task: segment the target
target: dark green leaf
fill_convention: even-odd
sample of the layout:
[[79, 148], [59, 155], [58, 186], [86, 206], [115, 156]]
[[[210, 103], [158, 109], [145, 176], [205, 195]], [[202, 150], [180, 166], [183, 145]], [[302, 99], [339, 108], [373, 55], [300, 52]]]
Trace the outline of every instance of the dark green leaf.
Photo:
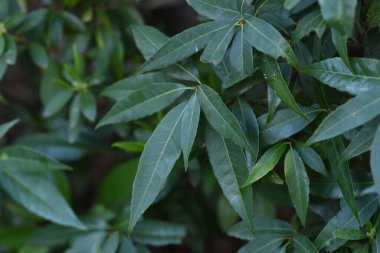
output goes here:
[[300, 253], [317, 253], [319, 252], [315, 246], [308, 238], [303, 235], [299, 234], [297, 234], [292, 239], [295, 251], [295, 252]]
[[379, 16], [380, 10], [380, 1], [378, 0], [374, 0], [370, 2], [372, 3], [371, 4], [368, 10], [368, 16], [369, 22], [368, 20], [369, 26], [369, 28], [372, 28], [376, 26], [380, 26], [380, 14]]
[[45, 48], [41, 45], [38, 43], [32, 43], [30, 46], [30, 53], [31, 57], [35, 64], [41, 68], [46, 69], [48, 66], [49, 60], [48, 55]]
[[230, 20], [237, 21], [241, 16], [240, 10], [240, 6], [237, 6], [236, 1], [230, 0], [187, 0], [188, 4], [193, 7], [196, 11], [202, 15], [211, 19], [218, 20]]
[[8, 131], [16, 125], [19, 121], [19, 119], [15, 119], [15, 120], [10, 121], [6, 123], [1, 124], [0, 127], [0, 139], [2, 139]]
[[306, 217], [308, 209], [309, 197], [309, 179], [306, 170], [299, 154], [291, 147], [287, 154], [285, 158], [285, 180], [287, 184], [289, 191], [290, 197], [303, 226], [307, 225], [306, 224]]
[[131, 27], [136, 46], [137, 46], [140, 51], [143, 55], [145, 60], [149, 60], [157, 51], [159, 49], [169, 40], [169, 38], [158, 30], [152, 27], [144, 25], [135, 25]]
[[179, 157], [181, 152], [180, 144], [181, 140], [181, 123], [183, 115], [185, 111], [185, 104], [182, 103], [174, 108], [164, 117], [151, 136], [146, 144], [141, 157], [133, 187], [131, 210], [131, 216], [129, 226], [129, 232], [131, 232], [141, 216], [145, 211], [153, 202], [164, 185], [167, 178], [175, 163]]
[[298, 43], [301, 39], [309, 34], [313, 31], [315, 31], [320, 39], [323, 35], [326, 27], [326, 23], [323, 19], [322, 15], [319, 11], [315, 11], [308, 14], [301, 19], [298, 24], [296, 28], [296, 29], [292, 35], [292, 43], [294, 44]]
[[286, 10], [287, 9], [290, 10], [297, 5], [300, 1], [301, 0], [285, 0], [284, 6]]
[[240, 187], [244, 182], [248, 175], [248, 171], [243, 150], [231, 142], [222, 137], [216, 132], [210, 128], [208, 128], [206, 139], [206, 143], [210, 161], [213, 168], [214, 174], [222, 189], [224, 194], [229, 201], [232, 207], [248, 225], [253, 231], [252, 217], [253, 219], [253, 200], [252, 189], [249, 187], [242, 189]]
[[347, 66], [350, 68], [350, 62], [348, 54], [347, 43], [347, 39], [349, 38], [345, 35], [343, 35], [338, 32], [334, 29], [333, 28], [331, 32], [332, 34], [332, 40], [335, 47], [338, 52], [339, 55]]
[[120, 236], [118, 232], [114, 232], [110, 235], [109, 235], [107, 239], [105, 240], [102, 248], [102, 252], [105, 253], [116, 253], [117, 249], [119, 244]]
[[297, 141], [296, 143], [295, 141], [296, 146], [295, 147], [297, 151], [301, 157], [304, 163], [315, 171], [323, 175], [328, 176], [328, 173], [322, 160], [318, 153], [312, 148], [308, 146], [303, 143]]
[[360, 230], [354, 229], [345, 228], [341, 228], [334, 231], [334, 233], [333, 233], [336, 238], [346, 240], [361, 240], [367, 237], [366, 233]]
[[72, 97], [74, 93], [74, 91], [70, 90], [62, 90], [58, 92], [46, 103], [46, 104], [43, 111], [43, 116], [45, 117], [49, 117], [55, 114], [63, 108], [65, 108], [64, 107]]
[[80, 99], [80, 105], [81, 111], [84, 117], [90, 121], [92, 122], [95, 121], [97, 113], [97, 107], [96, 100], [94, 96], [91, 92], [87, 91], [83, 92], [81, 92], [79, 93]]
[[271, 235], [264, 235], [258, 234], [258, 235], [254, 237], [251, 241], [238, 251], [237, 253], [253, 253], [251, 252], [260, 253], [267, 253], [272, 252], [277, 249], [281, 246], [284, 240], [285, 239], [281, 236]]
[[372, 175], [375, 185], [376, 191], [379, 191], [380, 187], [380, 168], [379, 170], [380, 162], [380, 124], [377, 128], [371, 147], [371, 155], [370, 160]]

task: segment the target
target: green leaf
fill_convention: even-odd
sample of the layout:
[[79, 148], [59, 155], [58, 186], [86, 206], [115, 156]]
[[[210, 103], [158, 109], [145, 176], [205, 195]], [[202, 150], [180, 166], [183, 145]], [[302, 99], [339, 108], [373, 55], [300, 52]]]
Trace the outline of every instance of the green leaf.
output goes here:
[[164, 185], [167, 178], [175, 163], [179, 157], [181, 152], [180, 141], [181, 143], [181, 121], [186, 108], [184, 102], [174, 108], [164, 117], [147, 142], [141, 157], [133, 187], [131, 210], [131, 214], [129, 226], [129, 232], [131, 232], [141, 216], [145, 211], [153, 202]]
[[315, 31], [320, 39], [323, 35], [326, 27], [326, 24], [323, 18], [321, 13], [319, 11], [315, 11], [306, 15], [299, 21], [295, 30], [293, 34], [292, 35], [292, 43], [294, 44], [298, 43], [301, 39], [308, 35], [313, 31]]
[[5, 57], [5, 62], [9, 65], [13, 65], [16, 63], [18, 52], [17, 46], [15, 40], [12, 36], [8, 35], [5, 36], [5, 37], [7, 48], [3, 55], [4, 59]]
[[380, 230], [377, 229], [376, 237], [374, 241], [373, 239], [372, 246], [372, 253], [380, 253]]
[[245, 135], [237, 120], [231, 112], [226, 106], [218, 94], [211, 88], [207, 86], [202, 84], [197, 89], [197, 97], [201, 106], [202, 110], [211, 126], [215, 130], [223, 137], [232, 141], [239, 146], [248, 149], [253, 155], [253, 152]]
[[334, 231], [334, 236], [339, 239], [350, 240], [361, 240], [366, 238], [367, 237], [366, 233], [360, 230], [354, 229], [345, 228], [341, 228]]
[[154, 246], [159, 247], [159, 246], [174, 245], [180, 245], [183, 239], [186, 235], [186, 229], [184, 226], [176, 224], [166, 222], [151, 220], [145, 220], [138, 223], [135, 228], [132, 235], [132, 239], [142, 244]]
[[240, 10], [235, 1], [231, 0], [230, 1], [226, 0], [187, 0], [187, 3], [193, 8], [200, 14], [211, 19], [216, 20], [230, 20], [237, 21], [241, 16]]
[[[355, 216], [344, 200], [341, 200], [341, 209], [336, 216], [331, 219], [318, 235], [315, 241], [315, 244], [318, 250], [322, 250], [324, 247], [328, 252], [332, 252], [346, 243], [346, 240], [339, 239], [334, 236], [334, 231], [338, 229], [346, 228], [355, 229], [359, 229], [360, 225], [357, 220]], [[363, 224], [372, 217], [376, 210], [378, 205], [378, 199], [376, 195], [367, 195], [357, 200], [358, 211], [360, 219], [362, 225]]]
[[281, 247], [282, 243], [286, 239], [281, 236], [271, 235], [264, 235], [258, 234], [258, 235], [254, 237], [252, 241], [251, 241], [238, 251], [237, 253], [253, 253], [251, 252], [260, 253], [266, 253], [273, 252], [277, 249]]
[[244, 21], [246, 22], [244, 32], [245, 37], [248, 42], [255, 48], [259, 51], [272, 57], [276, 59], [280, 57], [285, 57], [290, 64], [297, 69], [300, 69], [299, 63], [291, 47], [284, 37], [271, 25], [262, 19], [254, 17], [251, 17]]
[[106, 238], [103, 244], [102, 251], [104, 253], [116, 253], [116, 251], [117, 251], [120, 239], [120, 236], [118, 232], [114, 232]]
[[231, 142], [223, 138], [216, 132], [209, 127], [206, 136], [206, 144], [209, 157], [216, 178], [225, 196], [228, 200], [233, 208], [253, 231], [253, 196], [252, 189], [249, 187], [242, 189], [240, 187], [244, 182], [248, 175], [248, 169], [246, 165], [245, 156], [243, 150]]
[[82, 252], [91, 253], [97, 253], [101, 252], [101, 246], [102, 242], [106, 236], [106, 235], [105, 231], [101, 230], [99, 231], [95, 231], [88, 233], [84, 234], [80, 236], [76, 237], [70, 248], [65, 251], [65, 253], [84, 253]]
[[312, 136], [308, 141], [309, 144], [324, 140], [335, 137], [344, 133], [347, 131], [362, 125], [376, 117], [380, 112], [378, 109], [380, 105], [380, 88], [375, 90], [360, 94], [354, 98], [351, 99], [346, 103], [338, 108], [327, 116], [322, 122]]
[[64, 11], [63, 13], [62, 11], [62, 16], [63, 20], [68, 27], [75, 31], [83, 32], [86, 28], [84, 23], [78, 17], [73, 14], [69, 12]]
[[186, 106], [186, 110], [183, 116], [181, 126], [181, 147], [184, 159], [185, 168], [187, 171], [188, 165], [189, 157], [192, 147], [194, 143], [197, 132], [200, 116], [200, 106], [197, 99], [196, 94], [193, 94]]
[[279, 66], [276, 60], [263, 54], [261, 58], [261, 69], [264, 75], [265, 79], [272, 88], [285, 104], [296, 113], [301, 116], [305, 118], [306, 117], [301, 110], [295, 100], [286, 82], [283, 77]]
[[308, 209], [309, 197], [309, 191], [310, 193], [309, 184], [309, 179], [305, 168], [301, 158], [297, 152], [291, 147], [287, 154], [285, 158], [285, 180], [287, 184], [289, 191], [290, 197], [303, 226], [305, 227], [306, 223], [306, 218]]
[[10, 121], [6, 123], [1, 124], [0, 127], [0, 139], [2, 139], [8, 131], [16, 125], [19, 121], [19, 119], [15, 119], [15, 120]]
[[224, 29], [230, 25], [223, 22], [214, 21], [210, 22], [204, 23], [192, 28], [188, 29], [181, 33], [174, 36], [158, 50], [156, 54], [149, 59], [141, 68], [140, 71], [149, 71], [162, 68], [167, 67], [190, 56], [195, 53], [203, 49], [209, 42], [219, 31]]
[[338, 32], [334, 29], [332, 29], [331, 32], [332, 36], [332, 40], [335, 47], [338, 52], [339, 55], [342, 59], [346, 65], [346, 66], [350, 68], [350, 63], [347, 46], [347, 42], [348, 38], [347, 35], [343, 35]]
[[284, 8], [288, 10], [290, 10], [296, 6], [300, 1], [301, 0], [285, 0], [284, 4]]
[[375, 119], [364, 126], [362, 128], [354, 137], [351, 141], [349, 145], [343, 153], [342, 152], [341, 160], [345, 161], [351, 159], [360, 155], [370, 150], [372, 145], [375, 134], [380, 121], [378, 120], [380, 119], [375, 118]]
[[85, 229], [84, 225], [80, 222], [57, 189], [51, 182], [47, 174], [39, 173], [30, 173], [7, 170], [0, 170], [0, 183], [3, 189], [17, 202], [24, 206], [28, 210], [42, 217], [55, 223], [80, 229]]
[[305, 164], [312, 169], [317, 172], [323, 175], [328, 176], [328, 173], [322, 160], [318, 153], [312, 148], [308, 146], [303, 143], [296, 141], [295, 143], [295, 147], [300, 156]]
[[44, 117], [49, 117], [55, 114], [61, 110], [69, 101], [72, 97], [74, 93], [74, 91], [70, 90], [61, 90], [55, 94], [46, 104], [44, 107], [43, 113], [42, 113]]
[[143, 55], [145, 60], [149, 60], [169, 39], [166, 35], [162, 33], [158, 30], [152, 27], [144, 25], [135, 25], [131, 26], [133, 37], [136, 45], [140, 51]]
[[83, 116], [91, 122], [95, 121], [97, 113], [97, 107], [96, 100], [94, 96], [91, 92], [87, 91], [83, 92], [81, 92], [79, 93], [80, 101], [80, 108], [83, 115]]
[[245, 187], [250, 185], [259, 180], [269, 173], [271, 171], [272, 171], [279, 161], [284, 152], [286, 148], [286, 144], [284, 143], [280, 143], [276, 145], [267, 150], [264, 154], [258, 161], [251, 171], [247, 179], [244, 183], [242, 187]]
[[348, 92], [355, 95], [380, 87], [380, 63], [377, 59], [359, 58], [351, 58], [350, 60], [352, 71], [347, 67], [342, 58], [333, 58], [331, 59], [325, 60], [306, 67], [304, 70], [306, 73], [310, 74], [319, 81], [343, 92]]
[[380, 1], [378, 0], [373, 0], [372, 2], [371, 0], [371, 4], [368, 10], [368, 25], [370, 29], [377, 26], [380, 26], [380, 14], [379, 16], [380, 10]]
[[230, 44], [236, 30], [234, 24], [232, 24], [217, 32], [213, 38], [210, 41], [201, 56], [200, 60], [205, 63], [211, 63], [215, 65], [219, 64], [223, 59], [229, 45]]
[[275, 235], [290, 236], [294, 234], [294, 230], [290, 224], [282, 220], [260, 217], [254, 217], [253, 220], [254, 233], [249, 228], [245, 222], [240, 222], [231, 227], [228, 232], [228, 235], [243, 240], [252, 240], [256, 234], [266, 234]]
[[135, 142], [127, 141], [120, 141], [122, 142], [117, 142], [112, 144], [112, 147], [116, 147], [121, 149], [125, 151], [132, 152], [136, 152], [140, 153], [143, 151], [145, 144], [144, 142], [138, 142], [140, 141]]
[[156, 83], [142, 88], [132, 93], [121, 101], [116, 103], [106, 115], [102, 119], [98, 124], [97, 128], [102, 126], [135, 120], [150, 115], [159, 111], [170, 105], [172, 103], [189, 88], [183, 85], [174, 83]]
[[354, 189], [349, 166], [348, 162], [341, 162], [339, 159], [345, 148], [343, 142], [341, 138], [337, 138], [329, 141], [330, 149], [328, 155], [330, 166], [336, 181], [342, 193], [344, 198], [351, 209], [355, 216], [359, 219], [358, 210], [355, 200]]
[[357, 4], [357, 0], [338, 0], [334, 1], [326, 0], [318, 0], [321, 10], [323, 16], [326, 21], [329, 25], [333, 27], [343, 35], [347, 35], [349, 36], [352, 34], [354, 23], [356, 8]]
[[259, 152], [259, 128], [257, 119], [255, 114], [248, 102], [239, 98], [234, 102], [232, 107], [232, 111], [235, 116], [238, 120], [241, 127], [247, 138], [251, 148], [253, 151], [254, 155], [253, 159], [256, 160]]
[[161, 83], [166, 81], [169, 79], [161, 72], [155, 72], [151, 73], [133, 76], [118, 81], [109, 87], [108, 87], [102, 91], [102, 95], [115, 99], [117, 101], [121, 101], [132, 93], [149, 85], [153, 85], [156, 83]]
[[[370, 245], [368, 244], [360, 244], [362, 245], [358, 245], [353, 251], [353, 253], [369, 253], [370, 247]], [[374, 253], [376, 253], [376, 251], [371, 252]]]
[[135, 176], [137, 171], [138, 165], [138, 159], [131, 159], [124, 163], [117, 165], [111, 169], [104, 179], [100, 188], [98, 195], [98, 201], [105, 206], [114, 210], [120, 210], [125, 206], [130, 203], [132, 196], [132, 187]]
[[270, 123], [268, 123], [268, 114], [261, 116], [258, 120], [260, 128], [260, 134], [262, 143], [266, 146], [273, 144], [277, 142], [285, 139], [301, 131], [313, 121], [318, 115], [321, 111], [310, 107], [301, 107], [301, 110], [308, 119], [307, 120], [293, 112], [293, 111], [289, 109], [285, 109], [278, 111]]
[[3, 53], [5, 48], [5, 38], [1, 33], [0, 36], [0, 55], [1, 57]]
[[1, 81], [5, 74], [7, 70], [7, 66], [8, 67], [6, 62], [5, 57], [0, 56], [0, 81]]
[[375, 187], [377, 192], [379, 192], [380, 186], [380, 168], [379, 170], [380, 164], [380, 124], [377, 128], [371, 147], [371, 155], [370, 160], [372, 176], [373, 178]]
[[303, 235], [299, 234], [296, 234], [292, 239], [294, 247], [295, 252], [300, 253], [317, 253], [319, 252], [315, 246], [308, 238]]
[[30, 46], [30, 53], [31, 57], [35, 64], [41, 68], [45, 69], [48, 67], [49, 61], [49, 57], [46, 51], [46, 50], [41, 44], [37, 43], [32, 43]]

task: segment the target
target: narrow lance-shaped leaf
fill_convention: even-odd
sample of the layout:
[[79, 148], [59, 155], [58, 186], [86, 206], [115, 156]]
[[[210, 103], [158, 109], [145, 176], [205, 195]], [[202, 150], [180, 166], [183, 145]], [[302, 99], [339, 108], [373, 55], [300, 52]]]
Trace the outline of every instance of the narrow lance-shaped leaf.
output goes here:
[[334, 236], [337, 238], [347, 240], [361, 240], [366, 238], [367, 236], [365, 232], [357, 229], [355, 229], [341, 228], [334, 231]]
[[364, 153], [370, 150], [373, 142], [374, 137], [376, 133], [377, 128], [380, 122], [380, 117], [379, 119], [378, 117], [373, 120], [364, 126], [362, 128], [355, 136], [351, 141], [349, 145], [343, 153], [342, 152], [341, 160], [345, 161], [351, 159]]
[[248, 186], [264, 177], [266, 175], [271, 171], [272, 171], [279, 161], [284, 152], [286, 148], [286, 144], [284, 143], [280, 143], [276, 145], [267, 150], [264, 154], [258, 161], [251, 171], [247, 179], [244, 183], [242, 187], [244, 187]]
[[162, 120], [148, 140], [141, 156], [135, 180], [133, 185], [133, 189], [131, 205], [131, 213], [129, 227], [129, 232], [131, 232], [141, 216], [145, 211], [153, 202], [163, 187], [167, 178], [175, 163], [179, 157], [181, 152], [181, 148], [180, 144], [181, 140], [181, 123], [183, 115], [185, 111], [185, 104], [182, 103], [171, 110]]
[[99, 123], [97, 127], [99, 127], [110, 124], [114, 124], [123, 122], [127, 122], [153, 114], [161, 110], [175, 101], [183, 93], [190, 88], [180, 84], [172, 83], [157, 83], [142, 88], [134, 92], [124, 99], [114, 105], [108, 113], [103, 118]]
[[224, 194], [234, 209], [253, 231], [253, 198], [252, 189], [248, 187], [241, 190], [240, 186], [248, 176], [248, 169], [246, 165], [245, 156], [243, 150], [230, 141], [225, 139], [212, 129], [208, 127], [206, 139], [207, 148], [211, 164], [213, 168], [214, 174], [220, 185]]
[[187, 0], [188, 4], [193, 8], [200, 14], [211, 19], [218, 20], [236, 20], [240, 18], [241, 14], [239, 8], [234, 0]]
[[244, 32], [245, 37], [248, 42], [255, 48], [259, 51], [272, 57], [276, 59], [280, 57], [285, 57], [290, 64], [297, 69], [301, 69], [300, 68], [298, 61], [291, 47], [284, 37], [271, 25], [262, 19], [254, 17], [251, 17], [244, 21], [246, 22]]
[[254, 237], [252, 241], [251, 241], [239, 250], [237, 253], [253, 253], [251, 252], [260, 253], [264, 253], [273, 252], [281, 247], [282, 244], [285, 239], [284, 237], [277, 235], [258, 234], [258, 235]]
[[380, 88], [375, 90], [360, 94], [343, 105], [339, 107], [325, 118], [314, 133], [312, 137], [308, 141], [309, 144], [324, 140], [335, 137], [347, 131], [362, 125], [371, 120], [380, 114], [379, 108], [380, 104]]
[[17, 202], [24, 206], [28, 210], [46, 219], [61, 225], [74, 227], [80, 229], [85, 229], [84, 225], [80, 222], [62, 196], [53, 184], [52, 184], [48, 174], [44, 173], [28, 173], [20, 171], [6, 169], [8, 170], [0, 170], [0, 183], [3, 189]]
[[286, 82], [283, 77], [279, 66], [276, 60], [263, 54], [261, 58], [261, 70], [263, 71], [264, 77], [270, 86], [274, 89], [276, 93], [286, 105], [299, 115], [305, 118], [307, 118], [300, 109], [293, 96]]
[[211, 88], [207, 86], [202, 84], [197, 89], [197, 96], [202, 109], [208, 121], [212, 127], [214, 129], [221, 135], [225, 138], [230, 140], [239, 146], [243, 147], [250, 151], [251, 155], [253, 152], [245, 135], [239, 124], [238, 120], [234, 116], [231, 112], [226, 106], [218, 94]]
[[2, 139], [7, 132], [14, 126], [19, 122], [19, 119], [15, 119], [15, 120], [10, 121], [6, 123], [0, 125], [0, 139]]
[[356, 10], [357, 0], [338, 0], [334, 1], [326, 0], [318, 0], [319, 4], [321, 8], [322, 15], [329, 25], [333, 27], [338, 30], [341, 34], [350, 36], [352, 34]]
[[284, 5], [285, 9], [290, 10], [297, 5], [300, 1], [301, 0], [285, 0], [285, 1]]
[[295, 252], [300, 253], [317, 253], [319, 252], [315, 246], [306, 236], [300, 234], [296, 234], [292, 239], [295, 251]]
[[44, 69], [48, 67], [49, 60], [48, 55], [44, 47], [41, 45], [37, 43], [32, 43], [30, 46], [30, 54], [32, 59], [36, 65]]
[[321, 82], [341, 91], [350, 93], [356, 95], [380, 87], [380, 60], [364, 58], [351, 58], [350, 63], [351, 69], [347, 67], [342, 58], [333, 58], [331, 59], [325, 60], [308, 66], [304, 68], [305, 72], [310, 74]]
[[189, 56], [203, 49], [215, 35], [218, 31], [222, 30], [230, 25], [223, 22], [215, 21], [211, 21], [213, 22], [208, 22], [189, 29], [181, 33], [174, 36], [158, 50], [156, 54], [155, 54], [142, 66], [140, 71], [149, 71], [166, 67], [184, 59]]
[[295, 143], [295, 147], [300, 156], [305, 164], [315, 171], [323, 175], [328, 176], [328, 172], [327, 172], [324, 164], [321, 158], [316, 151], [312, 148], [308, 146], [303, 143], [296, 141]]
[[332, 40], [335, 47], [339, 55], [342, 59], [346, 65], [346, 66], [350, 68], [350, 62], [348, 54], [347, 43], [347, 39], [349, 38], [345, 35], [343, 35], [335, 30], [336, 29], [332, 29], [331, 32], [332, 36]]
[[374, 182], [376, 191], [380, 193], [380, 125], [379, 125], [375, 134], [375, 136], [372, 143], [371, 150], [371, 155], [370, 160], [372, 175]]
[[350, 171], [348, 162], [342, 162], [338, 159], [342, 156], [341, 155], [345, 148], [342, 139], [338, 137], [329, 141], [329, 145], [330, 149], [328, 155], [329, 163], [336, 181], [342, 193], [345, 200], [357, 219], [359, 220], [358, 210], [356, 205], [353, 184]]
[[211, 63], [215, 65], [219, 64], [223, 59], [229, 45], [231, 41], [236, 30], [234, 24], [233, 24], [229, 26], [228, 26], [222, 30], [218, 31], [215, 35], [210, 41], [201, 56], [200, 60], [205, 63]]
[[309, 198], [309, 191], [310, 193], [309, 184], [309, 179], [305, 168], [301, 158], [296, 150], [291, 147], [287, 154], [285, 158], [285, 180], [287, 184], [289, 191], [290, 197], [303, 226], [307, 225], [306, 224], [306, 217], [308, 208]]
[[292, 35], [292, 43], [294, 44], [298, 43], [301, 39], [309, 34], [313, 31], [315, 31], [320, 39], [322, 37], [326, 27], [326, 24], [323, 18], [321, 13], [319, 11], [315, 11], [308, 14], [301, 19], [298, 24], [293, 34]]
[[199, 122], [200, 114], [200, 107], [199, 103], [195, 94], [194, 93], [188, 102], [186, 109], [183, 116], [181, 126], [181, 148], [183, 153], [185, 168], [186, 170], [188, 167], [188, 163], [190, 152], [194, 142], [197, 132]]

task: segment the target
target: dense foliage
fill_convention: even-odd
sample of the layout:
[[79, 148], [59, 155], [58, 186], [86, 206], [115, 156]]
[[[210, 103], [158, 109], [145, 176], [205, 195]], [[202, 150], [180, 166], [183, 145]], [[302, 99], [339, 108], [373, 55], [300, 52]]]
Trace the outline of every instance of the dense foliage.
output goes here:
[[[59, 0], [27, 1], [0, 0], [0, 44], [1, 116], [0, 135], [2, 146], [0, 152], [0, 252], [41, 253], [55, 252], [76, 253], [117, 253], [176, 252], [300, 253], [327, 252], [380, 253], [380, 215], [378, 195], [380, 184], [380, 0], [187, 0], [188, 5], [200, 15], [199, 24], [171, 37], [146, 24], [139, 8], [145, 3], [119, 0]], [[21, 74], [27, 77], [25, 87], [12, 87], [11, 76]], [[212, 240], [227, 242], [224, 248], [213, 246]], [[29, 96], [36, 97], [37, 104], [22, 100]]]

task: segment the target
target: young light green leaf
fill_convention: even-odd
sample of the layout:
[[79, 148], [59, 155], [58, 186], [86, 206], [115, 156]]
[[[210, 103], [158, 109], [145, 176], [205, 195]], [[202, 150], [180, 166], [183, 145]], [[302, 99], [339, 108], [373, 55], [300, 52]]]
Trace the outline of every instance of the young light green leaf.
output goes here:
[[355, 200], [354, 189], [349, 166], [348, 162], [342, 162], [338, 159], [342, 156], [341, 155], [345, 149], [342, 139], [338, 137], [334, 139], [329, 140], [330, 149], [328, 155], [329, 163], [335, 179], [342, 193], [345, 200], [357, 219], [359, 220], [358, 209]]
[[74, 93], [74, 91], [70, 90], [62, 90], [58, 92], [46, 103], [46, 105], [44, 107], [43, 113], [42, 113], [44, 117], [49, 117], [55, 114], [63, 108], [68, 102], [72, 97]]
[[245, 37], [248, 42], [255, 48], [259, 51], [272, 57], [276, 59], [280, 57], [285, 57], [290, 64], [297, 69], [301, 69], [300, 68], [298, 61], [291, 47], [285, 38], [271, 25], [262, 19], [254, 17], [251, 17], [244, 21], [246, 22], [244, 32]]
[[159, 111], [166, 107], [172, 103], [189, 88], [183, 85], [174, 83], [156, 83], [137, 90], [113, 106], [110, 111], [106, 114], [98, 124], [96, 128], [106, 125], [127, 122], [150, 115]]
[[201, 106], [202, 110], [211, 126], [223, 137], [232, 141], [239, 146], [248, 149], [253, 155], [253, 152], [245, 135], [239, 124], [238, 120], [234, 116], [231, 112], [226, 106], [223, 101], [217, 93], [211, 88], [207, 86], [202, 84], [197, 89], [197, 97]]
[[370, 150], [371, 148], [376, 131], [379, 124], [379, 120], [377, 118], [365, 125], [355, 136], [351, 141], [349, 145], [343, 153], [342, 152], [341, 160], [345, 161], [351, 159], [360, 155]]
[[250, 185], [259, 180], [269, 173], [271, 171], [272, 171], [279, 161], [284, 152], [286, 148], [286, 144], [284, 143], [280, 143], [276, 145], [267, 150], [264, 154], [258, 161], [251, 171], [247, 179], [242, 186], [243, 187], [249, 186]]
[[237, 5], [236, 1], [230, 0], [187, 0], [187, 3], [193, 8], [200, 14], [211, 19], [216, 20], [230, 20], [237, 21], [241, 16], [240, 9]]
[[250, 229], [253, 230], [253, 195], [251, 186], [241, 190], [240, 185], [243, 184], [248, 175], [248, 169], [246, 165], [245, 156], [243, 150], [230, 141], [227, 140], [222, 137], [216, 132], [209, 127], [206, 133], [206, 143], [210, 161], [213, 168], [214, 174], [220, 185], [224, 194], [233, 208], [247, 224]]
[[336, 29], [332, 29], [331, 32], [332, 36], [332, 40], [335, 47], [339, 55], [342, 59], [346, 65], [346, 66], [350, 68], [350, 62], [348, 54], [347, 43], [347, 39], [348, 39], [347, 35], [343, 35], [335, 30]]
[[167, 178], [175, 163], [179, 157], [181, 152], [180, 141], [181, 143], [181, 126], [182, 118], [186, 108], [184, 102], [171, 110], [162, 120], [148, 140], [141, 156], [135, 180], [133, 184], [133, 188], [131, 208], [131, 213], [129, 227], [129, 232], [131, 232], [141, 216], [145, 211], [153, 202], [163, 187]]
[[239, 250], [237, 253], [253, 253], [251, 252], [260, 253], [264, 253], [273, 252], [279, 248], [280, 248], [282, 244], [285, 239], [281, 236], [271, 235], [265, 235], [258, 234], [258, 235], [254, 237], [252, 241], [251, 241]]
[[372, 175], [374, 181], [375, 187], [375, 188], [379, 193], [380, 185], [380, 124], [377, 128], [371, 147], [371, 155], [370, 160]]
[[326, 24], [323, 18], [321, 13], [318, 11], [314, 11], [304, 16], [299, 22], [293, 34], [292, 35], [292, 43], [294, 44], [298, 43], [301, 39], [309, 34], [313, 31], [315, 31], [320, 39], [323, 35], [326, 27]]
[[319, 252], [315, 246], [306, 236], [300, 234], [296, 234], [292, 239], [294, 247], [295, 252], [300, 253], [317, 253]]
[[215, 35], [215, 34], [224, 29], [230, 25], [223, 22], [215, 21], [204, 23], [192, 28], [188, 29], [181, 33], [174, 36], [158, 50], [156, 54], [155, 54], [141, 67], [140, 71], [149, 71], [166, 67], [171, 65], [190, 56], [195, 53], [203, 49]]
[[232, 107], [232, 111], [235, 116], [238, 120], [241, 127], [247, 138], [251, 148], [253, 150], [255, 157], [252, 158], [256, 160], [259, 152], [259, 128], [257, 119], [255, 114], [248, 102], [239, 98], [234, 102]]
[[327, 116], [322, 122], [312, 136], [308, 141], [309, 144], [324, 140], [335, 137], [347, 131], [362, 125], [376, 117], [380, 112], [378, 109], [380, 105], [380, 88], [360, 94], [354, 98], [351, 99], [346, 103], [338, 108]]
[[19, 121], [19, 119], [15, 119], [15, 120], [10, 121], [6, 123], [0, 125], [0, 139], [2, 139], [9, 130], [16, 125]]
[[186, 106], [186, 110], [183, 116], [181, 126], [181, 147], [184, 159], [185, 169], [186, 171], [188, 167], [189, 156], [197, 133], [200, 116], [200, 106], [195, 93], [193, 94]]
[[16, 170], [0, 170], [0, 183], [3, 188], [14, 200], [22, 205], [30, 211], [48, 220], [61, 225], [74, 227], [80, 229], [85, 229], [85, 226], [80, 222], [62, 196], [51, 182], [47, 173], [32, 173], [20, 172]]
[[328, 176], [328, 173], [322, 160], [318, 153], [312, 148], [308, 146], [303, 143], [296, 141], [295, 143], [295, 147], [300, 156], [305, 164], [315, 171], [323, 175]]
[[261, 116], [258, 120], [260, 128], [260, 135], [264, 146], [268, 146], [277, 142], [285, 139], [297, 133], [302, 130], [312, 122], [318, 115], [321, 111], [310, 107], [301, 107], [301, 110], [308, 119], [307, 120], [293, 112], [292, 110], [288, 109], [284, 109], [277, 112], [269, 124], [267, 118], [268, 114]]
[[223, 59], [229, 45], [230, 44], [236, 30], [234, 24], [231, 25], [217, 32], [213, 38], [210, 41], [201, 56], [200, 60], [205, 63], [211, 63], [215, 65], [219, 64]]
[[377, 59], [359, 58], [351, 58], [350, 61], [351, 70], [346, 65], [342, 58], [332, 58], [308, 66], [304, 68], [305, 72], [311, 75], [319, 81], [343, 92], [348, 92], [355, 95], [380, 87], [380, 63]]
[[305, 118], [306, 117], [301, 110], [298, 105], [289, 89], [288, 85], [284, 79], [281, 72], [280, 68], [276, 60], [270, 57], [263, 55], [260, 62], [261, 62], [260, 66], [265, 78], [268, 83], [285, 104], [296, 113], [301, 116]]
[[97, 113], [97, 106], [95, 96], [89, 91], [84, 91], [86, 92], [81, 92], [79, 93], [80, 101], [80, 106], [83, 116], [91, 122], [95, 121]]
[[352, 34], [354, 22], [357, 3], [357, 0], [338, 0], [334, 1], [326, 0], [318, 0], [321, 10], [323, 16], [326, 21], [329, 25], [333, 27], [343, 35], [347, 35], [349, 36]]
[[121, 80], [108, 87], [102, 91], [102, 95], [115, 99], [117, 101], [121, 101], [132, 93], [149, 85], [153, 85], [156, 83], [161, 83], [169, 80], [168, 79], [167, 76], [161, 72], [153, 72], [155, 73], [150, 73], [139, 75], [129, 77]]
[[306, 223], [306, 218], [308, 209], [309, 197], [309, 191], [310, 193], [309, 184], [309, 179], [307, 173], [301, 158], [296, 150], [291, 147], [287, 154], [285, 158], [285, 180], [287, 184], [289, 191], [290, 197], [303, 226], [305, 227]]
[[367, 237], [366, 233], [360, 230], [356, 229], [344, 228], [342, 228], [335, 230], [334, 233], [333, 233], [335, 237], [339, 239], [350, 240], [361, 240], [366, 238]]
[[48, 55], [45, 48], [40, 44], [38, 43], [32, 43], [30, 46], [30, 53], [31, 57], [35, 64], [41, 68], [46, 69], [48, 66], [49, 60]]

